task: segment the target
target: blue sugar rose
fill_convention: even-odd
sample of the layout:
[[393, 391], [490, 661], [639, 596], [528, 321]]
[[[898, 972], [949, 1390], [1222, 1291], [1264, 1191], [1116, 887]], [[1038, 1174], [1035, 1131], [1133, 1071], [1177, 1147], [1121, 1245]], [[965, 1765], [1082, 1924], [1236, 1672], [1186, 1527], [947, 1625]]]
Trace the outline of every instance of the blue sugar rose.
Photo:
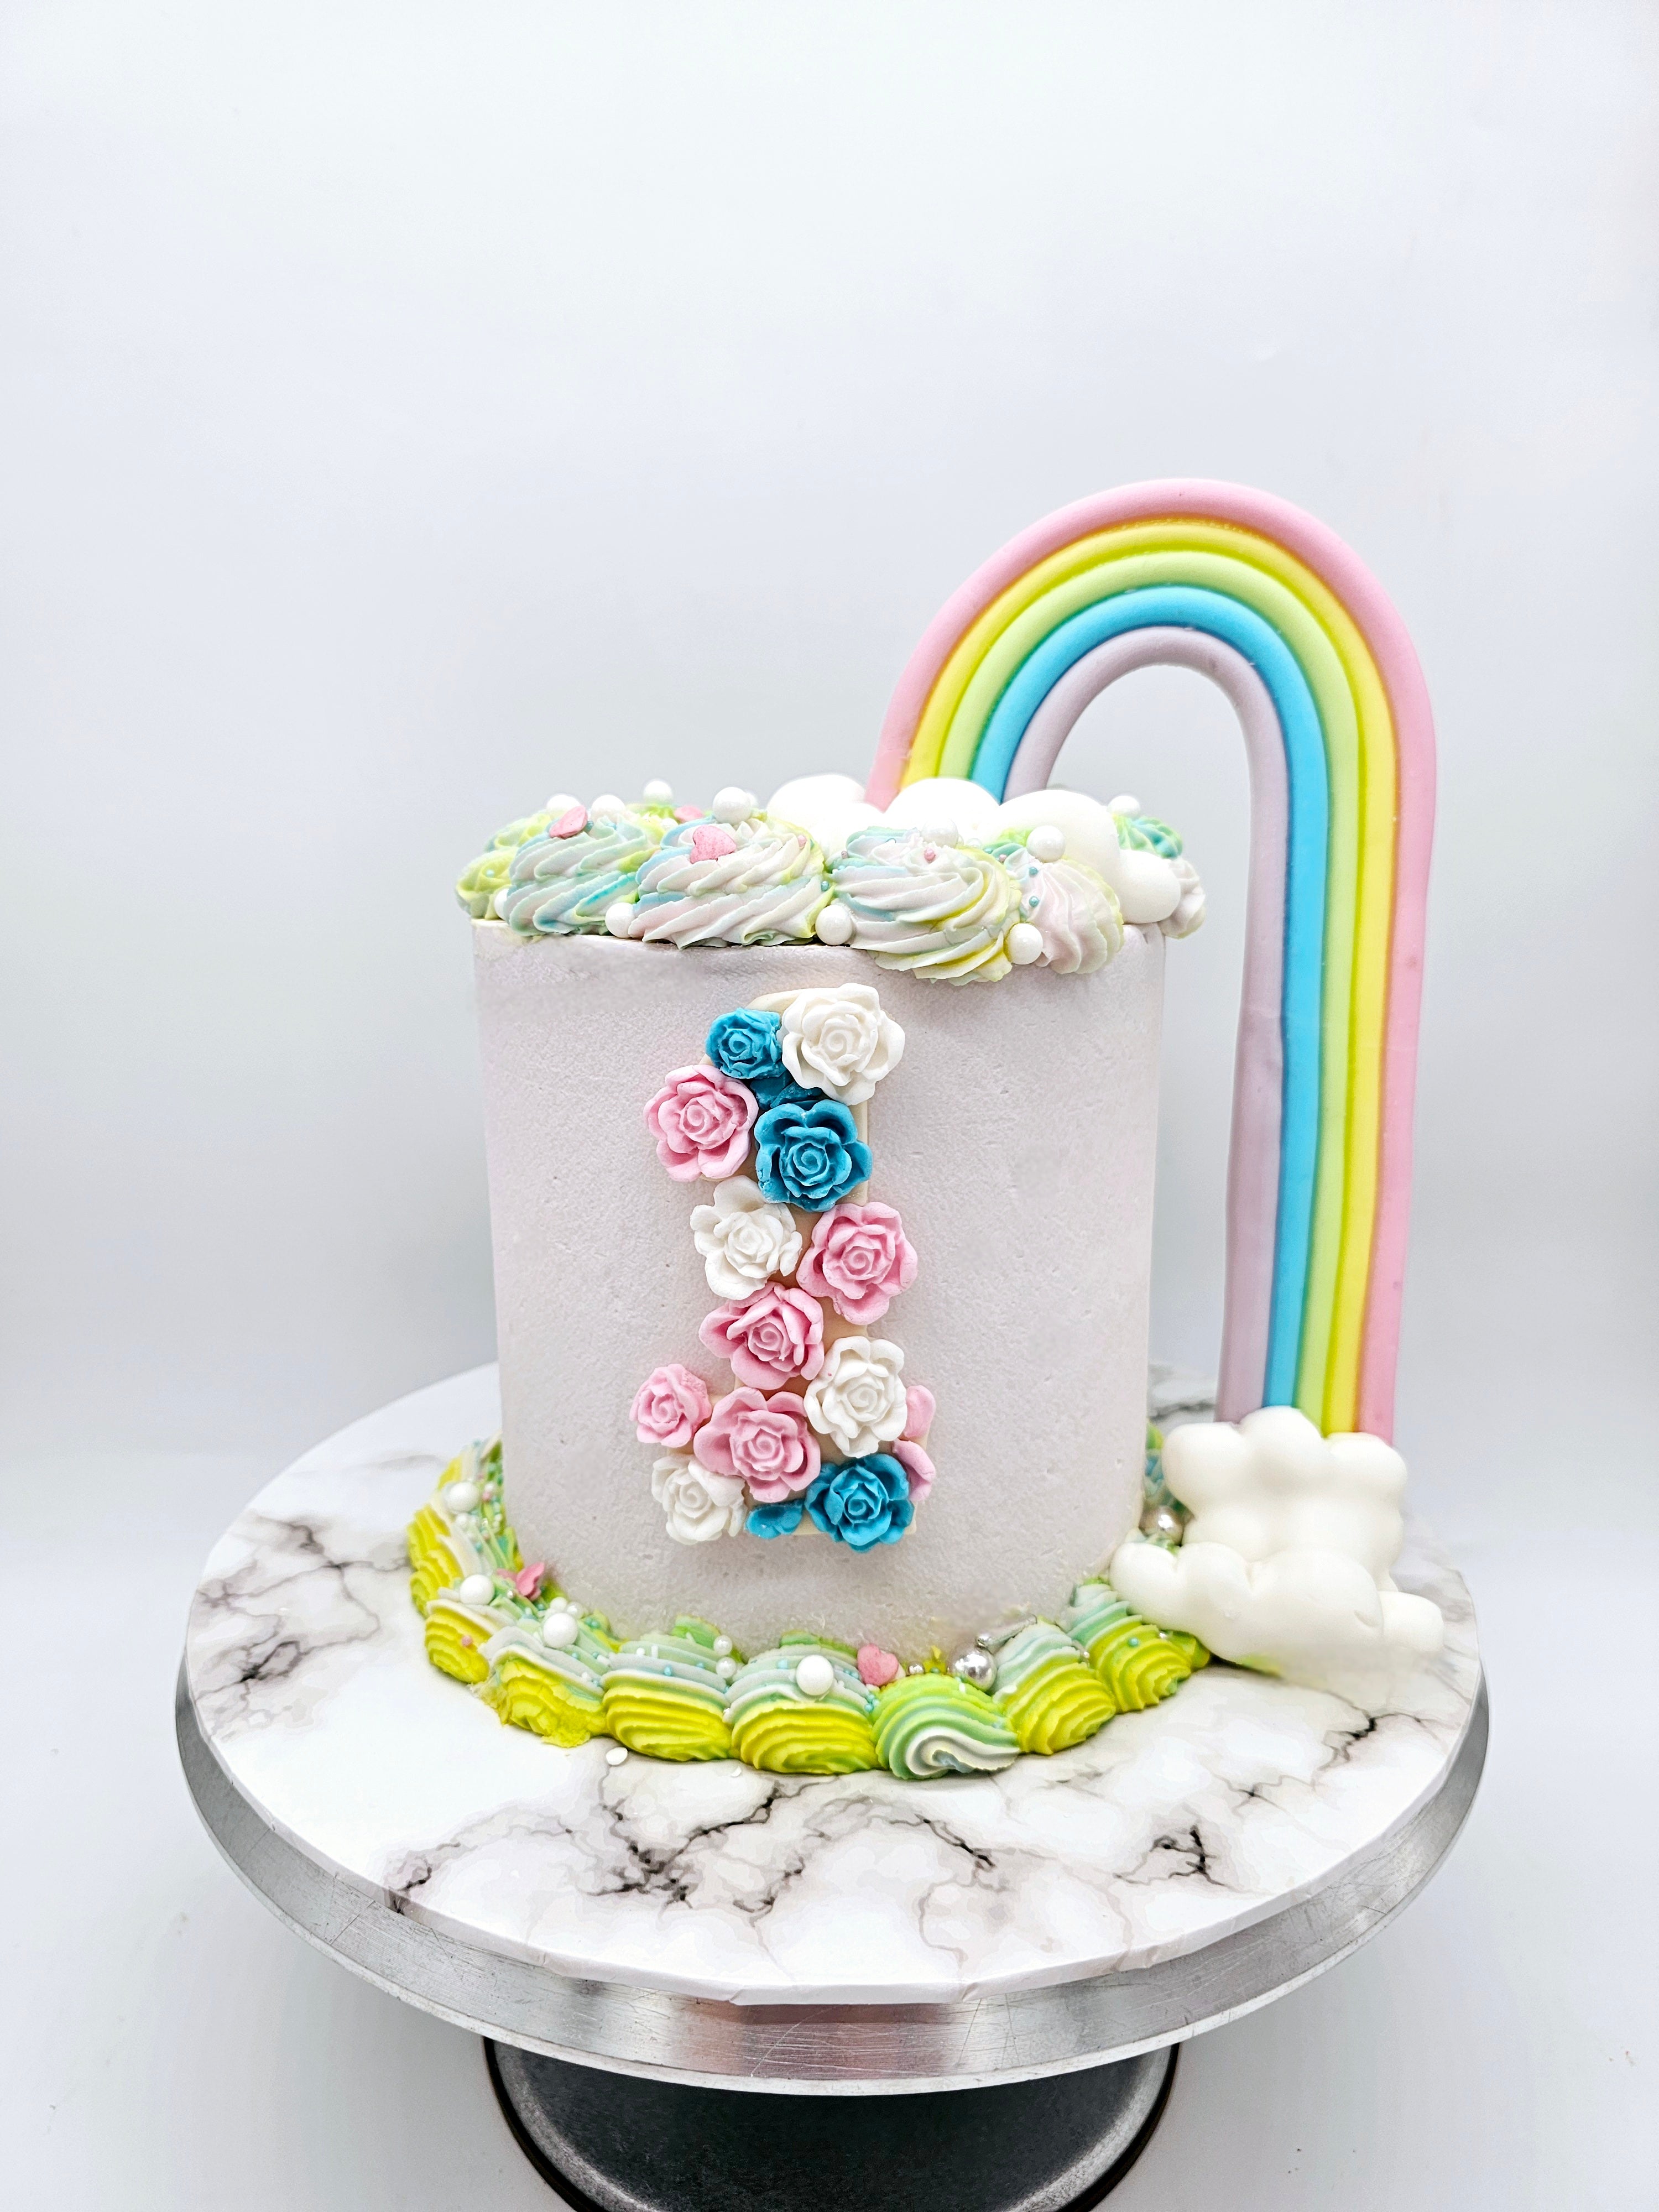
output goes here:
[[870, 1176], [871, 1150], [858, 1139], [853, 1110], [836, 1102], [820, 1099], [810, 1105], [793, 1099], [763, 1112], [757, 1124], [757, 1181], [767, 1200], [793, 1205], [811, 1212], [826, 1212]]
[[779, 1014], [740, 1008], [717, 1019], [708, 1033], [704, 1050], [718, 1071], [750, 1088], [764, 1108], [788, 1101], [810, 1103], [822, 1094], [801, 1089], [783, 1065], [781, 1050], [781, 1024]]
[[771, 1103], [771, 1088], [790, 1080], [783, 1066], [781, 1051], [781, 1018], [777, 1013], [741, 1008], [718, 1018], [708, 1034], [705, 1048], [708, 1059], [720, 1073], [752, 1088], [766, 1104]]
[[826, 1534], [861, 1552], [878, 1544], [896, 1542], [911, 1523], [915, 1512], [905, 1468], [890, 1454], [878, 1453], [825, 1467], [805, 1493], [805, 1508], [816, 1526]]
[[793, 1534], [799, 1527], [804, 1510], [802, 1500], [799, 1498], [774, 1504], [756, 1506], [747, 1514], [746, 1528], [750, 1534], [769, 1539]]

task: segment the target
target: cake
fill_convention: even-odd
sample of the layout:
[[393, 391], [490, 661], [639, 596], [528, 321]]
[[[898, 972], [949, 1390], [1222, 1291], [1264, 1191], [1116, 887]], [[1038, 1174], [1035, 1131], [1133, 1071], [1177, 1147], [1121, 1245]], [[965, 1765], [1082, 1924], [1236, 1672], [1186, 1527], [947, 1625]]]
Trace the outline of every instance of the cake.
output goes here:
[[[410, 1532], [412, 1587], [432, 1661], [514, 1723], [571, 1748], [595, 1735], [667, 1759], [737, 1757], [777, 1771], [965, 1774], [1064, 1749], [1176, 1690], [1212, 1654], [1364, 1703], [1434, 1656], [1442, 1624], [1431, 1604], [1393, 1589], [1405, 1470], [1389, 1441], [1433, 762], [1426, 698], [1400, 620], [1352, 553], [1297, 509], [1231, 486], [1137, 486], [1052, 516], [1003, 550], [945, 605], [899, 684], [867, 783], [835, 774], [686, 801], [669, 782], [586, 800], [565, 792], [499, 832], [456, 886], [474, 934], [501, 1369], [503, 1431], [447, 1470]], [[1164, 958], [1204, 920], [1203, 886], [1176, 831], [1126, 793], [1105, 802], [1048, 781], [1072, 725], [1106, 684], [1152, 662], [1199, 668], [1232, 700], [1250, 760], [1252, 860], [1229, 1186], [1227, 1307], [1215, 1421], [1148, 1431], [1147, 1338]]]

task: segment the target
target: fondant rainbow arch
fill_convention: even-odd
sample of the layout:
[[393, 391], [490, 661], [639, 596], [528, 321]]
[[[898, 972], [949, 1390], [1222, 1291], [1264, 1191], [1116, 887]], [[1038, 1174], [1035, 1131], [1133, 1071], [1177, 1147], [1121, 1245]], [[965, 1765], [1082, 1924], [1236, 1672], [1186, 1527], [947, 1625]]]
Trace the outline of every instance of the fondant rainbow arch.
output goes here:
[[945, 603], [905, 669], [889, 708], [866, 796], [884, 807], [902, 784], [939, 775], [970, 777], [1000, 797], [1042, 787], [1083, 708], [1116, 677], [1156, 660], [1198, 667], [1224, 686], [1237, 709], [1249, 750], [1252, 799], [1250, 893], [1229, 1170], [1227, 1292], [1218, 1415], [1231, 1419], [1261, 1404], [1294, 1403], [1326, 1430], [1391, 1434], [1410, 1184], [1413, 1101], [1434, 789], [1433, 722], [1420, 667], [1401, 619], [1364, 563], [1328, 528], [1285, 501], [1224, 483], [1173, 479], [1127, 487], [1063, 508], [1010, 541]]

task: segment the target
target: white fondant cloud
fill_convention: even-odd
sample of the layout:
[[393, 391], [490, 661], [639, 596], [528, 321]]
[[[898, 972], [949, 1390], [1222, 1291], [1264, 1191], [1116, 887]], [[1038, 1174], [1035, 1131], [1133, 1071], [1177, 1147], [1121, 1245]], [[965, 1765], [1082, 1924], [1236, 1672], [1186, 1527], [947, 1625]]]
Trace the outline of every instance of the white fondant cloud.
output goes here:
[[857, 830], [881, 819], [879, 811], [864, 800], [863, 786], [853, 778], [834, 773], [799, 777], [779, 787], [766, 803], [765, 812], [805, 830], [831, 858], [844, 850], [848, 838]]
[[1132, 1540], [1115, 1554], [1109, 1573], [1121, 1597], [1160, 1626], [1196, 1634], [1217, 1656], [1376, 1706], [1441, 1646], [1444, 1622], [1430, 1601], [1397, 1593], [1388, 1574], [1404, 1538], [1400, 1505], [1407, 1474], [1401, 1456], [1380, 1439], [1363, 1433], [1326, 1437], [1293, 1407], [1271, 1407], [1248, 1415], [1238, 1425], [1190, 1423], [1167, 1436], [1162, 1457], [1166, 1484], [1192, 1516], [1178, 1552]]
[[1311, 1548], [1285, 1550], [1265, 1560], [1249, 1561], [1225, 1545], [1187, 1541], [1176, 1552], [1136, 1539], [1120, 1547], [1109, 1565], [1110, 1583], [1127, 1602], [1159, 1626], [1194, 1634], [1218, 1657], [1278, 1674], [1289, 1681], [1329, 1691], [1370, 1710], [1386, 1705], [1402, 1683], [1441, 1648], [1444, 1625], [1438, 1609], [1426, 1598], [1379, 1589], [1363, 1566], [1340, 1551]]
[[1407, 1472], [1400, 1454], [1376, 1437], [1361, 1433], [1324, 1437], [1307, 1417], [1293, 1407], [1273, 1407], [1249, 1414], [1238, 1424], [1197, 1423], [1184, 1425], [1167, 1437], [1162, 1457], [1167, 1486], [1192, 1516], [1185, 1535], [1188, 1544], [1224, 1544], [1248, 1561], [1261, 1561], [1290, 1549], [1341, 1552], [1364, 1568], [1380, 1589], [1393, 1589], [1388, 1575], [1403, 1542], [1402, 1499]]

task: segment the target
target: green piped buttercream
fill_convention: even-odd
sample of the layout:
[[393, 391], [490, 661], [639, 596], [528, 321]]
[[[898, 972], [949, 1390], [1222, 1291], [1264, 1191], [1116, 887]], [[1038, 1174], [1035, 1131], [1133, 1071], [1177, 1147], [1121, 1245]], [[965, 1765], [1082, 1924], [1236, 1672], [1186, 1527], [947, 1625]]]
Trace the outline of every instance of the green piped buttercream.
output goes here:
[[603, 1644], [590, 1634], [580, 1635], [577, 1645], [568, 1651], [549, 1649], [520, 1626], [494, 1638], [485, 1654], [490, 1663], [489, 1680], [481, 1693], [505, 1723], [526, 1729], [565, 1747], [574, 1748], [602, 1731], [603, 1671], [609, 1656]]
[[[405, 1534], [411, 1566], [411, 1597], [418, 1610], [425, 1613], [434, 1595], [475, 1573], [510, 1577], [524, 1565], [514, 1534], [506, 1519], [501, 1494], [501, 1451], [499, 1439], [471, 1446], [444, 1468], [433, 1497], [420, 1508]], [[464, 1512], [453, 1512], [444, 1501], [450, 1486], [461, 1482], [470, 1482], [480, 1493], [477, 1506]]]
[[[732, 1681], [728, 1707], [733, 1749], [748, 1765], [772, 1772], [843, 1773], [872, 1769], [882, 1764], [870, 1717], [874, 1694], [860, 1680], [848, 1648], [797, 1634], [748, 1662]], [[812, 1654], [825, 1657], [834, 1668], [835, 1680], [824, 1696], [811, 1698], [800, 1690], [794, 1677], [801, 1661]]]
[[495, 896], [508, 882], [514, 857], [520, 845], [540, 836], [547, 827], [551, 817], [543, 811], [508, 824], [498, 832], [485, 852], [469, 863], [454, 885], [459, 902], [474, 920], [483, 920], [492, 913]]
[[486, 1681], [491, 1670], [483, 1648], [504, 1624], [489, 1610], [465, 1605], [450, 1592], [436, 1596], [427, 1607], [424, 1641], [428, 1658], [434, 1667], [471, 1686]]
[[1169, 860], [1181, 857], [1184, 849], [1182, 838], [1168, 823], [1152, 815], [1117, 815], [1114, 817], [1120, 848], [1151, 851]]
[[[549, 1579], [532, 1600], [520, 1595], [509, 1578], [522, 1570], [520, 1549], [502, 1504], [500, 1440], [471, 1447], [445, 1468], [434, 1497], [419, 1510], [409, 1531], [412, 1599], [427, 1617], [426, 1648], [432, 1664], [477, 1689], [503, 1721], [569, 1747], [605, 1734], [646, 1754], [681, 1761], [738, 1755], [756, 1767], [781, 1772], [839, 1774], [884, 1765], [902, 1779], [999, 1770], [1021, 1751], [1051, 1753], [1086, 1740], [1110, 1717], [1118, 1689], [1125, 1709], [1155, 1702], [1211, 1656], [1196, 1638], [1141, 1622], [1103, 1582], [1079, 1584], [1063, 1631], [1048, 1622], [1029, 1624], [1002, 1646], [994, 1698], [957, 1680], [937, 1650], [922, 1674], [901, 1676], [878, 1698], [858, 1675], [854, 1648], [803, 1632], [786, 1632], [777, 1648], [745, 1664], [741, 1652], [715, 1653], [724, 1638], [711, 1621], [682, 1615], [672, 1632], [617, 1644], [603, 1614], [579, 1611]], [[794, 1680], [801, 1659], [816, 1653], [830, 1662], [835, 1680], [823, 1698], [807, 1698]], [[541, 1631], [556, 1599], [579, 1620], [578, 1642], [568, 1650], [546, 1646]], [[488, 1607], [463, 1605], [457, 1585], [471, 1574], [489, 1574], [495, 1593]], [[447, 1491], [464, 1480], [479, 1491], [477, 1506], [455, 1513], [443, 1502]], [[719, 1669], [738, 1669], [729, 1686]]]
[[881, 1692], [875, 1709], [874, 1732], [881, 1763], [900, 1778], [910, 1780], [996, 1771], [1013, 1762], [1021, 1747], [1012, 1728], [988, 1695], [957, 1677], [927, 1671], [920, 1675], [901, 1675]]
[[1078, 1584], [1066, 1615], [1066, 1631], [1081, 1647], [1119, 1711], [1145, 1710], [1170, 1696], [1209, 1655], [1194, 1638], [1173, 1636], [1133, 1611], [1104, 1581]]
[[603, 1719], [605, 1730], [633, 1750], [675, 1761], [729, 1757], [733, 1747], [726, 1718], [727, 1691], [708, 1647], [696, 1637], [666, 1634], [624, 1642], [609, 1661], [605, 1675]]
[[1000, 1651], [994, 1701], [1012, 1729], [1022, 1750], [1048, 1754], [1074, 1747], [1096, 1734], [1116, 1709], [1077, 1644], [1054, 1624], [1038, 1620], [1018, 1631]]
[[406, 1534], [411, 1568], [410, 1595], [417, 1609], [424, 1615], [437, 1593], [459, 1583], [472, 1568], [462, 1565], [447, 1518], [430, 1504], [421, 1507]]

